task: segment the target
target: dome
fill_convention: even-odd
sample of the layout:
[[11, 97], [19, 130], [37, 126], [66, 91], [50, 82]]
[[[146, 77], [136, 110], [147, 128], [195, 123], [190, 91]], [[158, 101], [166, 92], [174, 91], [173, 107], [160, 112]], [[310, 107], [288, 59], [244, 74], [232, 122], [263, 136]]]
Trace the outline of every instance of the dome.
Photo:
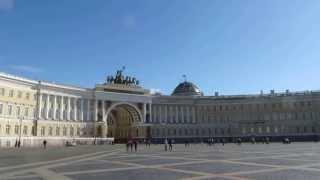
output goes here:
[[198, 87], [194, 84], [190, 82], [185, 81], [185, 82], [180, 83], [174, 90], [172, 94], [174, 96], [202, 96], [203, 94]]

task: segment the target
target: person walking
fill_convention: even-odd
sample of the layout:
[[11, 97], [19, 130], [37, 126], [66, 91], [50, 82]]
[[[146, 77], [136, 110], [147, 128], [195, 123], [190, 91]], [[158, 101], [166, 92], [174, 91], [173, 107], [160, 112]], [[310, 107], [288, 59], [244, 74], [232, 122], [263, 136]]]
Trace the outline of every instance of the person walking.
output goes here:
[[168, 140], [166, 138], [164, 141], [165, 151], [167, 151], [168, 145]]
[[126, 150], [128, 153], [129, 149], [129, 141], [127, 141], [126, 146]]
[[131, 138], [129, 141], [130, 149], [131, 153], [133, 149], [133, 142]]
[[44, 139], [43, 144], [44, 149], [46, 149], [47, 141], [45, 140]]
[[15, 143], [15, 148], [17, 148], [18, 144], [18, 140], [16, 140]]
[[147, 140], [148, 148], [150, 148], [151, 142], [151, 140], [149, 139]]
[[169, 144], [169, 151], [172, 151], [172, 140], [170, 138], [168, 142]]
[[137, 149], [138, 143], [135, 139], [134, 143], [134, 147], [136, 153], [137, 151]]

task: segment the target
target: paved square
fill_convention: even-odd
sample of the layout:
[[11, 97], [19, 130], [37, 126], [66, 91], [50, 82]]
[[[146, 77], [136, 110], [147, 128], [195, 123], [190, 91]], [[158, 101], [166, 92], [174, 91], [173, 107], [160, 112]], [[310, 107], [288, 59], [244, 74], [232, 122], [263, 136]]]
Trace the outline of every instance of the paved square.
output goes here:
[[80, 146], [69, 148], [50, 148], [46, 150], [40, 149], [21, 149], [17, 150], [9, 149], [0, 149], [0, 179], [13, 179], [17, 180], [26, 179], [30, 180], [45, 179], [51, 180], [62, 179], [80, 179], [101, 180], [107, 179], [126, 180], [161, 179], [165, 180], [176, 179], [188, 179], [192, 180], [201, 179], [219, 180], [232, 179], [238, 180], [245, 179], [261, 179], [265, 180], [272, 179], [290, 180], [301, 179], [319, 179], [320, 175], [320, 143], [294, 143], [287, 145], [276, 143], [269, 144], [246, 144], [238, 145], [232, 144], [209, 146], [202, 144], [195, 144], [188, 148], [178, 144], [174, 146], [174, 151], [170, 152], [165, 152], [162, 145], [152, 145], [150, 148], [140, 145], [137, 152], [126, 152], [124, 145], [84, 146]]

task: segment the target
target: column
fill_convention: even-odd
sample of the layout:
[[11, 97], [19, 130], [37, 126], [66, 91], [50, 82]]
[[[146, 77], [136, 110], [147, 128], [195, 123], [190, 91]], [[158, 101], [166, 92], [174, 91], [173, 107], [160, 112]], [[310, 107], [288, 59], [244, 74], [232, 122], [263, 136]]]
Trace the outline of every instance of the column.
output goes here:
[[186, 119], [185, 120], [185, 116], [184, 112], [185, 114], [184, 109], [185, 109], [183, 105], [182, 107], [181, 105], [180, 112], [182, 119], [182, 123], [185, 123]]
[[70, 108], [71, 110], [70, 105], [70, 97], [66, 97], [67, 99], [67, 115], [66, 119], [69, 120], [70, 120]]
[[160, 105], [158, 106], [159, 110], [159, 122], [162, 123], [162, 106]]
[[64, 115], [63, 117], [64, 111], [64, 98], [65, 97], [61, 96], [60, 103], [60, 120], [63, 120]]
[[43, 94], [39, 93], [39, 97], [37, 98], [39, 98], [38, 102], [39, 100], [38, 107], [38, 113], [37, 116], [38, 114], [38, 119], [42, 118], [41, 117], [41, 113], [42, 103], [42, 95]]
[[94, 117], [94, 118], [95, 123], [98, 119], [97, 117], [98, 111], [98, 100], [94, 100], [94, 114], [95, 112]]
[[179, 114], [178, 110], [178, 106], [175, 106], [175, 122], [178, 123], [179, 121], [179, 115], [178, 112]]
[[146, 103], [144, 103], [143, 106], [143, 115], [144, 119], [143, 122], [146, 122], [146, 113], [147, 115], [146, 110]]
[[195, 107], [192, 107], [192, 122], [195, 123], [196, 121]]
[[205, 106], [205, 119], [207, 124], [209, 120], [208, 112], [208, 108], [209, 110], [208, 106]]
[[80, 99], [80, 120], [83, 121], [84, 119], [84, 99]]
[[149, 119], [150, 117], [149, 121], [152, 122], [153, 122], [152, 113], [152, 108], [151, 110], [152, 107], [150, 102], [149, 105]]
[[102, 100], [102, 120], [103, 122], [106, 121], [105, 116], [106, 111], [105, 110], [105, 102], [106, 101]]
[[89, 121], [90, 121], [90, 99], [87, 99], [87, 115], [86, 120]]
[[74, 117], [74, 121], [77, 121], [78, 120], [77, 115], [77, 98], [73, 98], [73, 111]]
[[47, 94], [46, 99], [46, 103], [45, 114], [45, 118], [48, 119], [49, 117], [49, 106], [50, 96], [51, 95]]
[[51, 118], [55, 120], [56, 118], [57, 102], [57, 96], [55, 95], [52, 97], [54, 98], [53, 103], [53, 118]]
[[165, 105], [164, 108], [164, 116], [165, 118], [164, 119], [165, 123], [168, 123], [168, 116], [167, 109], [167, 105]]
[[189, 106], [186, 106], [186, 119], [187, 123], [191, 123], [190, 118], [190, 110]]
[[172, 109], [170, 105], [168, 107], [168, 123], [172, 123]]

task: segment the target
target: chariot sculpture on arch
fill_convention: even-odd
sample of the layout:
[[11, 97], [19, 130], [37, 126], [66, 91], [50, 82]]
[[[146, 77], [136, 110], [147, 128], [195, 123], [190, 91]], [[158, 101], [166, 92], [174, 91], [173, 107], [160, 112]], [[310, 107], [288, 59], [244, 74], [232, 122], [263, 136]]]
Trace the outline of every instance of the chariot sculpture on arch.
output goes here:
[[124, 69], [125, 71], [125, 66], [123, 66], [121, 70], [117, 70], [116, 73], [116, 75], [114, 76], [111, 75], [107, 76], [106, 84], [115, 84], [132, 85], [139, 86], [140, 82], [134, 77], [128, 76], [124, 76], [123, 73]]

